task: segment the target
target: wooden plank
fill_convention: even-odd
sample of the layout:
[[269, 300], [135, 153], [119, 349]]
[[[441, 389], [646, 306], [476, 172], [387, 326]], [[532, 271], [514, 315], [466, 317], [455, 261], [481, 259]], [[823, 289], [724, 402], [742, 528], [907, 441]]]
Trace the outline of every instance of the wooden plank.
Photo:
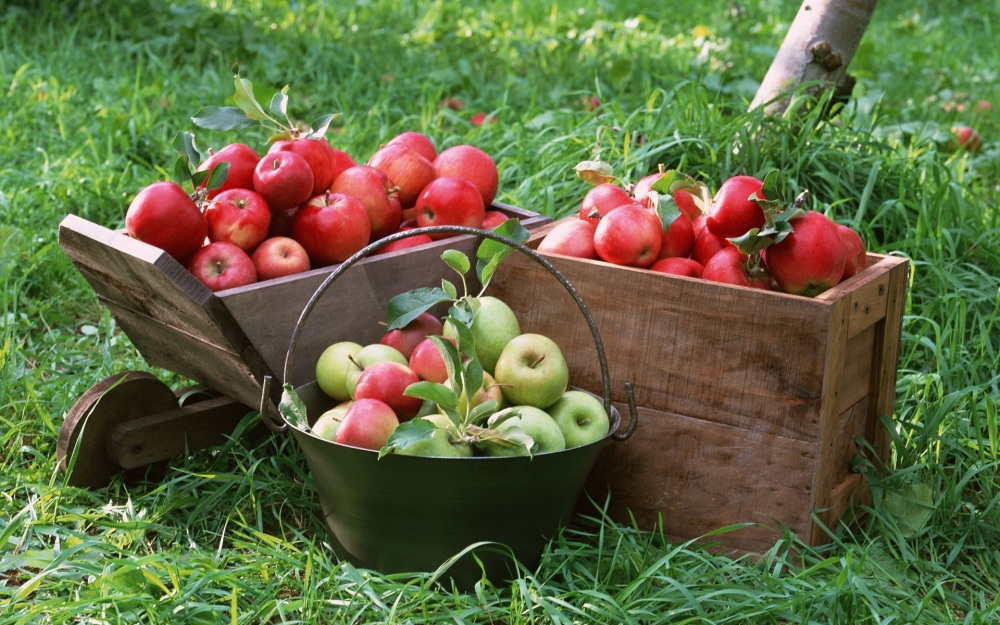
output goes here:
[[894, 414], [896, 381], [903, 312], [908, 281], [909, 260], [896, 258], [896, 262], [890, 269], [890, 279], [888, 289], [886, 314], [884, 320], [876, 325], [874, 340], [876, 348], [872, 367], [871, 400], [869, 404], [867, 435], [882, 462], [887, 462], [889, 457], [890, 443], [890, 436], [878, 421], [881, 416], [886, 415], [892, 418]]
[[885, 318], [888, 295], [889, 271], [896, 263], [892, 258], [882, 256], [876, 263], [860, 273], [817, 296], [817, 300], [834, 301], [844, 297], [851, 297], [850, 325], [848, 336], [852, 337]]
[[869, 504], [871, 500], [871, 492], [867, 487], [867, 483], [860, 474], [854, 473], [846, 477], [831, 491], [829, 499], [830, 500], [828, 518], [833, 523], [842, 518], [850, 509]]
[[[602, 452], [587, 482], [587, 492], [595, 501], [603, 502], [610, 487], [610, 515], [618, 521], [630, 525], [632, 515], [641, 529], [653, 530], [662, 519], [663, 531], [672, 538], [691, 539], [728, 524], [749, 522], [762, 524], [717, 536], [727, 547], [758, 552], [770, 548], [781, 535], [775, 520], [802, 536], [808, 530], [810, 491], [816, 454], [815, 444], [692, 418], [670, 412], [639, 408], [640, 424], [632, 437], [624, 442], [611, 444]], [[616, 405], [625, 415], [628, 407]]]
[[852, 474], [851, 464], [858, 450], [854, 440], [858, 436], [865, 437], [867, 432], [868, 406], [869, 398], [865, 397], [840, 414], [837, 421], [837, 431], [835, 435], [834, 448], [831, 457], [832, 482], [836, 484]]
[[842, 413], [865, 397], [869, 395], [871, 386], [871, 372], [875, 346], [875, 325], [867, 328], [857, 335], [848, 339], [844, 364], [844, 370], [839, 410]]

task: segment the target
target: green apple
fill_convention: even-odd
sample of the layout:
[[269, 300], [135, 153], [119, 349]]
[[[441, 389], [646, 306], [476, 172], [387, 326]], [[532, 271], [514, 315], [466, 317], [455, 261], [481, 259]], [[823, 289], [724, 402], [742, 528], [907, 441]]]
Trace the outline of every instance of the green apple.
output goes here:
[[473, 452], [470, 445], [452, 442], [447, 431], [439, 427], [435, 429], [432, 438], [416, 442], [404, 449], [393, 452], [401, 455], [435, 457], [471, 457]]
[[[479, 308], [475, 313], [472, 321], [471, 330], [475, 343], [476, 354], [485, 372], [493, 374], [499, 357], [508, 341], [520, 334], [520, 328], [516, 317], [508, 305], [495, 297], [485, 296], [478, 298]], [[457, 333], [451, 323], [446, 323], [443, 332], [444, 337], [457, 339]]]
[[363, 347], [355, 354], [349, 362], [345, 378], [345, 385], [351, 399], [353, 399], [356, 385], [364, 369], [378, 362], [396, 362], [403, 365], [408, 365], [408, 361], [398, 349], [382, 344], [371, 344]]
[[346, 385], [346, 378], [348, 369], [352, 364], [349, 359], [356, 356], [363, 346], [353, 342], [346, 341], [333, 344], [326, 348], [317, 360], [316, 369], [316, 377], [318, 385], [324, 393], [338, 401], [344, 401], [351, 398]]
[[[533, 406], [522, 405], [513, 407], [520, 416], [508, 418], [496, 427], [497, 431], [502, 432], [512, 427], [518, 427], [532, 438], [537, 446], [535, 453], [548, 453], [566, 449], [566, 442], [563, 433], [551, 416], [544, 411]], [[528, 455], [528, 451], [522, 447], [509, 447], [501, 445], [493, 441], [485, 441], [479, 445], [480, 450], [487, 456], [523, 456]]]
[[321, 438], [331, 441], [335, 441], [336, 433], [348, 410], [353, 403], [353, 400], [348, 400], [323, 413], [312, 426], [313, 433]]
[[564, 436], [567, 448], [585, 445], [599, 440], [608, 434], [610, 423], [609, 417], [602, 402], [594, 396], [582, 391], [571, 390], [564, 393], [560, 399], [547, 410], [549, 414], [560, 428]]
[[428, 416], [433, 415], [438, 413], [438, 405], [430, 400], [424, 400], [420, 408], [414, 418], [419, 418]]
[[558, 345], [549, 338], [539, 334], [522, 334], [510, 340], [503, 350], [497, 363], [494, 377], [501, 387], [503, 395], [511, 405], [529, 405], [544, 410], [560, 399], [567, 388], [569, 377], [567, 364]]

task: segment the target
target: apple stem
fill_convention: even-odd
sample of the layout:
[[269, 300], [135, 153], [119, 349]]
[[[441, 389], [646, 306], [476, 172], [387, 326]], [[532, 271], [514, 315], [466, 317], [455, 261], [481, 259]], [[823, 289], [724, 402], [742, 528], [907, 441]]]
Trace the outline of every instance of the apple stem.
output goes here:
[[387, 323], [383, 321], [378, 321], [377, 324], [384, 327], [387, 327]]
[[365, 367], [354, 359], [352, 355], [348, 355], [348, 359], [356, 366], [362, 371], [364, 371]]
[[804, 190], [798, 195], [793, 203], [793, 209], [802, 209], [809, 194], [809, 190]]
[[545, 355], [543, 354], [536, 360], [531, 364], [528, 367], [533, 369], [540, 363], [545, 359]]
[[591, 219], [600, 220], [602, 217], [601, 213], [595, 208], [588, 213], [587, 217]]

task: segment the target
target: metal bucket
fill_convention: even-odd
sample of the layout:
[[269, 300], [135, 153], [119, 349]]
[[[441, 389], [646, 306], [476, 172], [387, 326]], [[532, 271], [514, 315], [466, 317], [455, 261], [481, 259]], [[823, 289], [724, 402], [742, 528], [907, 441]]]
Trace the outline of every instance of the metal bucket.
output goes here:
[[[373, 243], [345, 262], [322, 283], [306, 306], [291, 337], [285, 368], [286, 380], [292, 369], [297, 339], [317, 300], [335, 279], [357, 261], [391, 241], [420, 234], [449, 233], [475, 234], [505, 243], [543, 264], [574, 298], [592, 329], [603, 376], [603, 403], [612, 420], [608, 435], [587, 445], [529, 457], [428, 458], [390, 454], [380, 459], [375, 451], [339, 445], [293, 427], [270, 407], [275, 404], [271, 379], [265, 379], [261, 410], [265, 422], [276, 431], [290, 431], [304, 452], [321, 503], [332, 546], [338, 556], [358, 566], [386, 573], [447, 571], [458, 587], [469, 589], [484, 576], [494, 583], [517, 576], [515, 559], [530, 570], [536, 567], [546, 544], [570, 518], [588, 474], [602, 448], [612, 440], [623, 441], [633, 433], [637, 420], [630, 384], [626, 384], [632, 420], [622, 433], [620, 413], [610, 404], [610, 386], [603, 348], [595, 323], [579, 295], [550, 263], [531, 249], [496, 233], [458, 226], [439, 226], [411, 230]], [[338, 402], [325, 395], [314, 381], [295, 389], [307, 408], [309, 424]]]

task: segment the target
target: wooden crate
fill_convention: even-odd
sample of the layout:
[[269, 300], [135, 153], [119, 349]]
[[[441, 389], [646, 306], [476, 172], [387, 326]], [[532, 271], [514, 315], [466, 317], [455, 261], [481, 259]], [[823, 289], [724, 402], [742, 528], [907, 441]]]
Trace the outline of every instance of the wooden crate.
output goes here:
[[[856, 436], [864, 436], [885, 459], [889, 440], [878, 419], [893, 412], [900, 331], [908, 267], [906, 259], [870, 254], [866, 270], [814, 299], [715, 283], [555, 255], [546, 255], [580, 293], [596, 321], [606, 351], [615, 403], [626, 414], [624, 383], [633, 382], [640, 415], [638, 430], [626, 443], [611, 446], [598, 461], [587, 488], [599, 503], [611, 487], [611, 516], [626, 524], [632, 514], [643, 528], [652, 530], [661, 519], [666, 535], [688, 540], [732, 523], [761, 523], [720, 536], [727, 547], [756, 552], [771, 547], [785, 525], [810, 544], [824, 544], [829, 538], [811, 519], [812, 512], [829, 527], [855, 502], [865, 498], [860, 475], [850, 471]], [[547, 334], [565, 350], [573, 384], [592, 389], [601, 388], [600, 368], [589, 329], [569, 295], [552, 288], [552, 279], [539, 264], [516, 253], [505, 260], [490, 286], [491, 293], [507, 301], [522, 321], [522, 331]], [[536, 230], [528, 244], [535, 247], [552, 225]]]
[[[233, 289], [212, 293], [169, 255], [159, 249], [71, 214], [59, 226], [59, 243], [147, 362], [187, 377], [253, 408], [261, 404], [261, 382], [266, 374], [281, 380], [290, 336], [307, 301], [334, 267], [327, 267]], [[393, 295], [416, 287], [437, 285], [451, 271], [438, 259], [444, 249], [457, 249], [473, 255], [479, 239], [465, 234], [406, 250], [365, 258], [336, 280], [319, 302], [299, 342], [291, 383], [298, 385], [314, 379], [315, 362], [323, 349], [333, 341], [376, 342], [384, 332], [385, 305]], [[496, 202], [491, 208], [520, 219], [529, 230], [551, 222], [548, 217]]]

